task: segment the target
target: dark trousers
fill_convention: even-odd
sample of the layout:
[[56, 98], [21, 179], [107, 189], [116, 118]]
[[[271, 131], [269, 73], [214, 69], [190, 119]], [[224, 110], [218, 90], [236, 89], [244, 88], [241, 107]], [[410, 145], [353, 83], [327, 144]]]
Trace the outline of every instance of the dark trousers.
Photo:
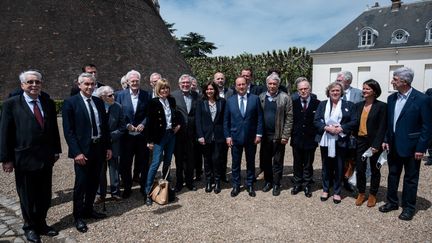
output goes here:
[[293, 160], [294, 178], [293, 177], [294, 186], [302, 186], [300, 185], [308, 186], [312, 183], [313, 177], [313, 164], [315, 152], [316, 148], [309, 149], [305, 149], [296, 147], [292, 147], [293, 156]]
[[387, 199], [390, 204], [398, 205], [398, 197], [397, 192], [402, 169], [404, 169], [404, 173], [402, 195], [402, 207], [404, 210], [408, 210], [413, 213], [415, 210], [417, 193], [419, 176], [420, 166], [420, 160], [415, 160], [414, 157], [401, 157], [397, 154], [397, 151], [391, 149], [388, 159], [389, 173], [388, 178], [388, 182]]
[[228, 146], [224, 141], [221, 145], [220, 157], [220, 161], [221, 169], [220, 171], [221, 179], [226, 179], [227, 169], [227, 164], [228, 150]]
[[187, 185], [193, 185], [193, 174], [195, 162], [195, 158], [194, 147], [196, 139], [194, 135], [186, 125], [178, 131], [176, 135], [176, 140], [175, 149], [174, 156], [175, 154], [176, 174], [176, 184], [181, 187], [185, 181]]
[[32, 230], [39, 230], [46, 225], [46, 220], [47, 212], [50, 206], [51, 202], [52, 176], [52, 166], [50, 165], [39, 170], [33, 171], [25, 171], [15, 170], [15, 179], [17, 192], [20, 199], [20, 204], [22, 215], [24, 220], [23, 231]]
[[247, 175], [246, 182], [246, 186], [253, 186], [253, 182], [255, 177], [255, 161], [256, 145], [253, 143], [248, 143], [244, 145], [238, 145], [234, 144], [231, 148], [232, 158], [232, 187], [240, 187], [241, 181], [241, 164], [243, 149], [245, 150], [246, 160]]
[[91, 144], [89, 155], [87, 156], [88, 160], [87, 160], [85, 165], [79, 165], [76, 163], [74, 163], [75, 176], [75, 180], [73, 196], [73, 215], [75, 219], [82, 218], [86, 214], [90, 214], [93, 210], [93, 205], [99, 184], [100, 175], [104, 161], [105, 163], [106, 152], [103, 148], [101, 142], [96, 144]]
[[[366, 181], [367, 159], [362, 161], [362, 156], [365, 151], [371, 147], [366, 137], [358, 137], [357, 142], [356, 170], [356, 175], [357, 183], [356, 183], [359, 193], [365, 193], [366, 189]], [[381, 177], [380, 170], [376, 167], [377, 161], [380, 155], [380, 152], [376, 152], [373, 156], [369, 158], [371, 173], [370, 194], [375, 195], [377, 194], [379, 188], [380, 182]]]
[[199, 143], [195, 141], [194, 148], [196, 148], [194, 151], [195, 159], [194, 157], [195, 161], [194, 163], [195, 165], [195, 177], [200, 177], [203, 173], [203, 161], [204, 151], [202, 151], [202, 149]]
[[279, 141], [275, 142], [271, 137], [264, 136], [261, 141], [260, 156], [260, 161], [263, 167], [264, 171], [264, 178], [267, 183], [271, 183], [279, 186], [282, 178], [285, 149], [285, 145], [280, 143]]
[[220, 181], [221, 169], [222, 169], [220, 156], [221, 158], [221, 151], [224, 144], [225, 143], [221, 143], [213, 142], [211, 143], [207, 143], [204, 145], [202, 145], [202, 149], [204, 157], [204, 168], [206, 180], [207, 183], [209, 183], [213, 180], [218, 181]]
[[322, 161], [322, 183], [324, 192], [329, 192], [330, 188], [330, 183], [333, 182], [334, 194], [337, 195], [341, 195], [341, 187], [343, 174], [346, 149], [336, 146], [336, 156], [333, 158], [328, 157], [328, 148], [320, 146]]
[[127, 134], [124, 138], [124, 142], [122, 146], [122, 155], [120, 158], [120, 173], [124, 186], [125, 190], [131, 190], [132, 184], [132, 165], [135, 156], [135, 162], [134, 171], [136, 170], [140, 171], [141, 176], [140, 180], [141, 192], [144, 192], [145, 185], [148, 172], [149, 160], [149, 152], [147, 146], [147, 142], [145, 137], [141, 135], [134, 136]]

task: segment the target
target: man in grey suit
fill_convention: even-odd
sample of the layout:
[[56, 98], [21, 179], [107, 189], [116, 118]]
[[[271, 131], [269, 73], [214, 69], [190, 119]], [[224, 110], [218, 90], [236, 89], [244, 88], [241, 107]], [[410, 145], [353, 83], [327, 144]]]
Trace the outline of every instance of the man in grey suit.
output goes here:
[[[352, 73], [349, 71], [342, 71], [338, 73], [336, 81], [341, 82], [344, 88], [344, 94], [342, 99], [349, 101], [355, 104], [356, 103], [363, 101], [362, 92], [360, 89], [355, 88], [351, 86], [352, 80]], [[355, 187], [348, 183], [348, 178], [352, 177], [355, 167], [355, 155], [356, 157], [355, 146], [352, 142], [352, 146], [348, 148], [348, 152], [346, 157], [344, 175], [344, 185], [345, 189], [351, 192], [355, 191]], [[351, 141], [354, 141], [354, 137], [351, 137]]]

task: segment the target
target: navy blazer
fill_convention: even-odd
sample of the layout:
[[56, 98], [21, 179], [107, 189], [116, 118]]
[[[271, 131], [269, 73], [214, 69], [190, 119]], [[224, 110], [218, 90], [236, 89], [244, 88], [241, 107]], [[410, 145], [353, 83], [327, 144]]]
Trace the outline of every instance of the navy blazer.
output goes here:
[[315, 141], [315, 137], [317, 133], [317, 130], [314, 125], [314, 119], [318, 106], [320, 102], [316, 97], [311, 95], [310, 101], [305, 112], [303, 112], [303, 104], [301, 103], [301, 99], [299, 96], [297, 91], [297, 96], [293, 100], [293, 123], [291, 135], [290, 145], [293, 147], [305, 149], [312, 149], [317, 147], [317, 142]]
[[[379, 150], [382, 149], [382, 143], [383, 143], [387, 128], [387, 104], [378, 100], [375, 100], [370, 109], [367, 119], [366, 123], [367, 133], [367, 139], [371, 147]], [[356, 104], [357, 119], [358, 123], [356, 127], [356, 130], [353, 135], [358, 137], [358, 132], [360, 124], [361, 115], [365, 104], [365, 100], [361, 102]]]
[[247, 94], [247, 104], [245, 113], [245, 117], [242, 117], [239, 106], [238, 98], [238, 94], [232, 96], [227, 100], [225, 109], [224, 118], [224, 134], [225, 138], [231, 137], [234, 145], [243, 145], [249, 143], [254, 143], [256, 135], [263, 135], [263, 112], [261, 106], [260, 101], [258, 96], [253, 94]]
[[[89, 155], [91, 142], [92, 128], [90, 118], [84, 101], [80, 93], [79, 93], [65, 100], [63, 105], [62, 112], [64, 136], [68, 145], [68, 158], [74, 158], [80, 154]], [[104, 149], [111, 149], [111, 140], [108, 128], [108, 116], [105, 110], [104, 103], [100, 98], [92, 96], [92, 99], [96, 106], [100, 122], [100, 132], [101, 130], [100, 138]]]
[[[343, 138], [339, 136], [337, 143], [338, 146], [341, 147], [348, 148], [349, 144], [349, 139], [352, 132], [356, 130], [357, 122], [357, 117], [354, 103], [350, 102], [351, 101], [342, 100], [341, 108], [342, 112], [342, 118], [340, 122], [344, 134], [347, 134]], [[324, 118], [326, 105], [329, 100], [321, 101], [317, 109], [314, 120], [314, 124], [317, 130], [316, 142], [320, 142], [321, 138], [324, 133], [324, 127], [326, 126]]]
[[412, 91], [407, 100], [398, 118], [396, 125], [396, 132], [393, 131], [394, 111], [397, 98], [397, 92], [388, 97], [388, 118], [386, 138], [385, 141], [390, 144], [390, 149], [393, 150], [394, 148], [401, 157], [413, 157], [415, 152], [420, 152], [424, 153], [428, 147], [432, 134], [432, 110], [429, 97], [413, 88]]
[[225, 106], [226, 101], [223, 99], [217, 99], [216, 102], [216, 115], [214, 121], [212, 121], [210, 109], [208, 100], [202, 100], [198, 102], [196, 112], [196, 128], [197, 138], [204, 138], [206, 143], [211, 143], [213, 137], [215, 142], [221, 143], [225, 142], [225, 139], [223, 129], [224, 116]]
[[[149, 98], [149, 94], [144, 90], [140, 89], [139, 91], [137, 107], [135, 113], [134, 111], [131, 98], [130, 89], [128, 88], [117, 93], [116, 102], [122, 105], [123, 111], [125, 118], [126, 124], [131, 124], [134, 126], [138, 126], [139, 124], [146, 125], [147, 119]], [[143, 131], [141, 134], [145, 133]]]
[[53, 165], [55, 161], [55, 154], [61, 153], [61, 149], [60, 138], [58, 129], [56, 111], [54, 101], [43, 95], [39, 96], [44, 116], [44, 128], [40, 126], [22, 94], [11, 97], [4, 102], [1, 116], [0, 157], [0, 162], [13, 162], [14, 168], [19, 171], [32, 171], [40, 169], [47, 165]]

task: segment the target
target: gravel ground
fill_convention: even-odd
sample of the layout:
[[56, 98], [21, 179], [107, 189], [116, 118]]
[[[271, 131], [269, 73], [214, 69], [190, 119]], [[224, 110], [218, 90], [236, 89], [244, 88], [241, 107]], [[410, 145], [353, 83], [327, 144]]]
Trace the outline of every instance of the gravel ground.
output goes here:
[[[342, 203], [337, 205], [330, 200], [322, 203], [319, 198], [321, 187], [321, 162], [317, 151], [315, 162], [313, 194], [312, 198], [306, 198], [302, 192], [292, 197], [290, 193], [292, 186], [291, 179], [293, 174], [291, 147], [287, 145], [281, 195], [277, 197], [272, 196], [271, 192], [265, 193], [261, 191], [264, 182], [260, 181], [256, 184], [257, 196], [251, 199], [244, 190], [235, 198], [230, 197], [230, 185], [224, 184], [221, 194], [204, 193], [204, 182], [197, 183], [198, 191], [190, 192], [186, 188], [178, 194], [176, 202], [163, 206], [155, 204], [150, 207], [144, 206], [144, 199], [136, 186], [130, 199], [119, 201], [107, 201], [106, 206], [108, 218], [101, 220], [88, 220], [89, 231], [83, 235], [73, 227], [72, 208], [72, 192], [74, 180], [73, 161], [67, 158], [67, 147], [63, 139], [63, 154], [54, 167], [52, 207], [48, 214], [48, 222], [65, 234], [82, 242], [163, 242], [185, 242], [262, 241], [325, 242], [336, 241], [343, 242], [364, 241], [371, 242], [386, 241], [409, 242], [430, 242], [432, 238], [432, 213], [431, 206], [432, 196], [431, 183], [432, 167], [421, 166], [417, 205], [417, 212], [413, 220], [406, 222], [398, 219], [401, 209], [384, 214], [378, 211], [378, 206], [384, 204], [388, 170], [386, 165], [382, 170], [381, 187], [378, 194], [378, 205], [373, 208], [366, 207], [366, 202], [361, 208], [354, 205], [355, 197], [344, 190]], [[18, 199], [16, 194], [13, 174], [9, 175], [2, 173], [0, 180], [0, 193], [12, 198]], [[97, 210], [102, 211], [101, 206], [97, 205]]]

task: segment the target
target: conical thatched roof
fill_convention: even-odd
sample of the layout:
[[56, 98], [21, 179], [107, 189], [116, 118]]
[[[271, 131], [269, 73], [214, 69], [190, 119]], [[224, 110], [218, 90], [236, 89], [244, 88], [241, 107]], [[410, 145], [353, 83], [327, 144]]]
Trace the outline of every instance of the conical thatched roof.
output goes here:
[[143, 76], [144, 85], [148, 85], [148, 77], [153, 72], [159, 72], [174, 84], [182, 73], [191, 72], [151, 0], [1, 0], [0, 6], [0, 95], [3, 100], [8, 93], [19, 85], [18, 74], [22, 71], [28, 69], [37, 69], [43, 72], [45, 82], [44, 88], [53, 98], [60, 99], [68, 96], [74, 79], [80, 74], [82, 65], [86, 63], [94, 63], [98, 68], [98, 81], [119, 88], [119, 80], [128, 70], [133, 69], [140, 71]]

